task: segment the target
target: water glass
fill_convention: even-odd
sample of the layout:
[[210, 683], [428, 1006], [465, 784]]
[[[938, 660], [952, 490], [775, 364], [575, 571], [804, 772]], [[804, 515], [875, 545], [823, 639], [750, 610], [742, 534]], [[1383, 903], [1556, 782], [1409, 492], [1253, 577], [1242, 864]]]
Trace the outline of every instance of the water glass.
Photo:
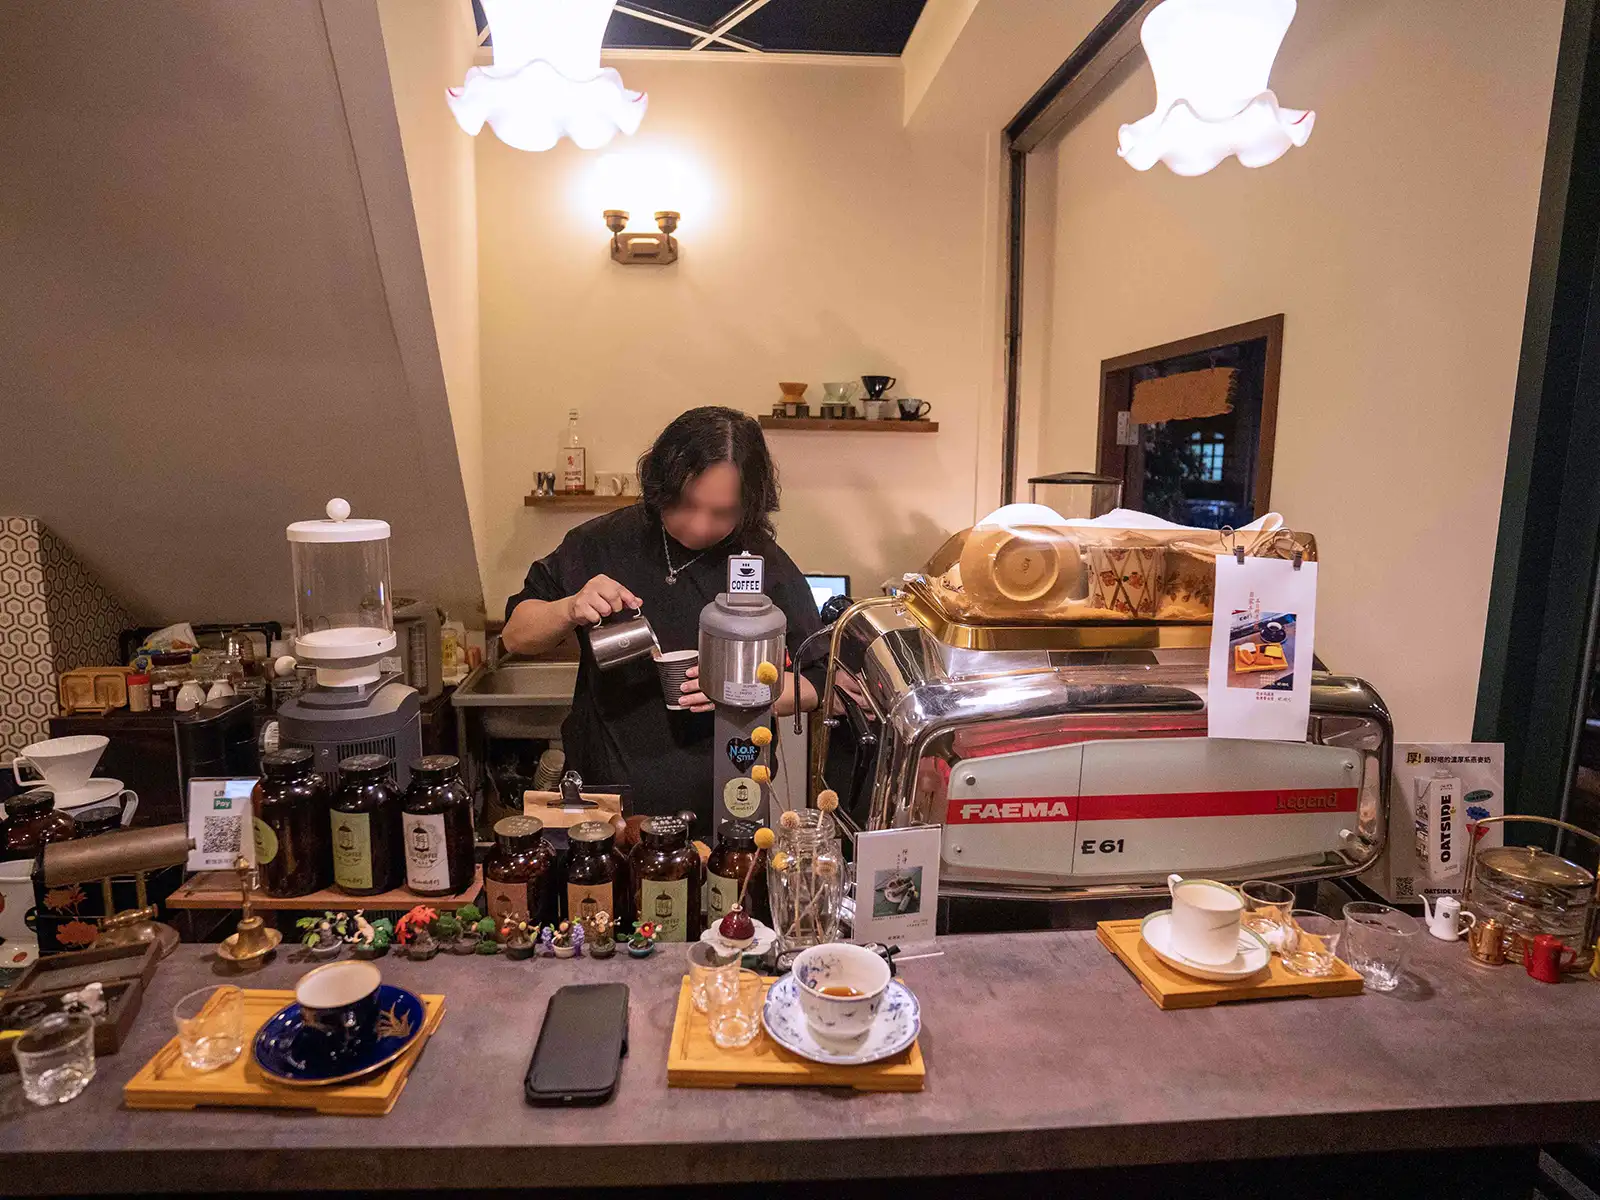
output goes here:
[[1409, 949], [1420, 925], [1414, 918], [1387, 905], [1368, 902], [1353, 902], [1345, 905], [1343, 910], [1347, 925], [1346, 958], [1352, 968], [1361, 974], [1368, 988], [1380, 992], [1393, 991], [1398, 985], [1404, 972]]
[[1286, 913], [1284, 923], [1280, 928], [1280, 951], [1285, 969], [1294, 974], [1323, 978], [1336, 972], [1338, 963], [1337, 953], [1343, 930], [1343, 922], [1312, 910], [1294, 909]]
[[192, 1070], [204, 1072], [219, 1069], [235, 1061], [243, 1050], [243, 992], [239, 987], [225, 985], [198, 989], [184, 996], [173, 1009], [184, 1063]]
[[35, 1105], [48, 1106], [68, 1102], [81, 1093], [95, 1075], [94, 1019], [83, 1013], [59, 1013], [44, 1018], [27, 1029], [12, 1045], [26, 1099]]
[[695, 1010], [704, 1014], [707, 1010], [706, 988], [709, 977], [715, 972], [739, 961], [740, 956], [727, 956], [719, 954], [711, 945], [702, 941], [694, 943], [689, 952], [689, 976], [691, 996]]
[[766, 987], [763, 978], [754, 971], [740, 969], [737, 960], [709, 973], [706, 982], [707, 1020], [713, 1042], [720, 1048], [729, 1049], [745, 1046], [755, 1039], [761, 1029], [761, 1013]]
[[1245, 901], [1245, 910], [1241, 919], [1242, 926], [1259, 934], [1272, 950], [1282, 950], [1290, 912], [1293, 908], [1294, 894], [1291, 889], [1272, 882], [1256, 880], [1246, 882], [1238, 888]]

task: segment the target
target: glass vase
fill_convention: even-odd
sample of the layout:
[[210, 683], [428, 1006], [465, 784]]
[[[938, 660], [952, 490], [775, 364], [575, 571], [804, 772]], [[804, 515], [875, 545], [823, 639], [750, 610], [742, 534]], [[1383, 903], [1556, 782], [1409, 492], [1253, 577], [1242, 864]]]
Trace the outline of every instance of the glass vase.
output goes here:
[[845, 865], [836, 825], [831, 816], [816, 810], [797, 810], [801, 824], [796, 828], [778, 827], [777, 840], [768, 862], [769, 903], [782, 952], [793, 951], [836, 940], [845, 874]]

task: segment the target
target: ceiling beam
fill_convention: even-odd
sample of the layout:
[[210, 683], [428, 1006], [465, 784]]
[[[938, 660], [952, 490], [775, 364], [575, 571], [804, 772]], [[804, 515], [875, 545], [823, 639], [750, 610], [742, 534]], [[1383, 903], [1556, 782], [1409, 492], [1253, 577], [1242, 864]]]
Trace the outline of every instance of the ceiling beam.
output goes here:
[[695, 24], [649, 10], [622, 3], [616, 3], [614, 12], [690, 35], [704, 40], [694, 48], [715, 41], [749, 53], [761, 53], [760, 49], [742, 41]]
[[768, 4], [771, 0], [744, 0], [735, 9], [725, 15], [705, 37], [698, 41], [691, 47], [691, 51], [701, 51], [714, 40], [719, 40], [738, 25]]

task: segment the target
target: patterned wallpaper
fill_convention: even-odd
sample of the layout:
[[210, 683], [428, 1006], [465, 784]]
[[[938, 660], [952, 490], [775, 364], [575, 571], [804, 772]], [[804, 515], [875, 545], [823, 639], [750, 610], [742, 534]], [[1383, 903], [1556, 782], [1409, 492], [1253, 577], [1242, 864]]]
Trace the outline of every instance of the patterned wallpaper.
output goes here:
[[48, 736], [47, 720], [57, 712], [57, 673], [80, 666], [115, 663], [117, 656], [117, 633], [133, 624], [130, 615], [58, 538], [33, 517], [0, 517], [0, 760], [7, 761], [25, 745]]

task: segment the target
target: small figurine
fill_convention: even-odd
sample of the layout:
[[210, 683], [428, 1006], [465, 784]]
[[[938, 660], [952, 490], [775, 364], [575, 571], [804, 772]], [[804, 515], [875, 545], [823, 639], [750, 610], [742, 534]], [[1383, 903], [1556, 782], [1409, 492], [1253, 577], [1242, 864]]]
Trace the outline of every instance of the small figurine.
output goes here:
[[579, 953], [583, 945], [584, 933], [582, 924], [563, 921], [557, 926], [546, 926], [541, 939], [548, 950], [557, 958], [570, 959]]
[[612, 957], [615, 952], [614, 923], [610, 914], [602, 909], [579, 923], [583, 928], [585, 946], [590, 957], [596, 959], [606, 959]]
[[720, 920], [717, 932], [722, 941], [732, 948], [743, 951], [754, 943], [756, 933], [754, 923], [741, 905], [736, 905]]
[[409, 957], [417, 961], [425, 961], [432, 958], [439, 950], [438, 943], [431, 931], [430, 925], [439, 918], [436, 909], [420, 904], [405, 913], [395, 925], [394, 939], [405, 948]]
[[653, 952], [660, 928], [655, 922], [635, 921], [633, 934], [628, 941], [628, 951], [631, 957], [641, 959], [647, 957]]
[[106, 1013], [107, 1005], [103, 993], [103, 985], [99, 982], [91, 982], [81, 989], [65, 993], [62, 997], [62, 1011], [67, 1012], [79, 1012], [91, 1017], [97, 1017]]
[[303, 931], [301, 939], [303, 945], [313, 956], [327, 958], [338, 956], [345, 942], [335, 929], [335, 913], [326, 910], [322, 917], [308, 916], [296, 920], [296, 928]]
[[533, 957], [537, 950], [537, 943], [535, 939], [536, 927], [530, 926], [525, 914], [517, 912], [508, 914], [501, 924], [501, 935], [506, 956], [512, 960], [521, 961]]
[[355, 957], [362, 959], [375, 959], [386, 954], [394, 938], [395, 926], [388, 918], [380, 918], [373, 922], [366, 922], [359, 912], [356, 917], [358, 924], [358, 934], [353, 948]]
[[485, 916], [480, 919], [474, 927], [476, 938], [474, 950], [477, 954], [486, 956], [499, 953], [501, 948], [497, 936], [497, 927], [493, 918]]

